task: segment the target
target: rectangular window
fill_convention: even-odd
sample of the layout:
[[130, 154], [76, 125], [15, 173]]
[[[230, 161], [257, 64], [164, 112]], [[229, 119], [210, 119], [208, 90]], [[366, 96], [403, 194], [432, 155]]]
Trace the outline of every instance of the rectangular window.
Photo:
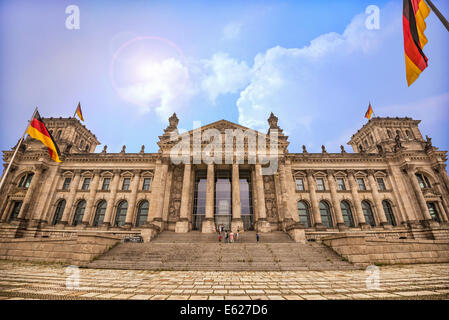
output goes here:
[[365, 183], [363, 178], [358, 178], [357, 181], [359, 188], [359, 190], [363, 191], [367, 190], [366, 189]]
[[338, 190], [344, 191], [346, 190], [345, 183], [343, 178], [337, 178], [336, 180], [337, 182]]
[[150, 190], [151, 180], [151, 178], [144, 178], [143, 185], [142, 189], [147, 191]]
[[386, 188], [383, 178], [377, 178], [378, 186], [379, 186], [379, 190], [384, 191], [386, 190]]
[[296, 179], [296, 187], [297, 191], [303, 191], [305, 190], [304, 185], [303, 179]]
[[319, 178], [315, 181], [317, 181], [317, 189], [320, 191], [324, 191], [325, 189], [324, 180], [321, 178]]
[[89, 178], [85, 178], [83, 182], [82, 189], [83, 190], [88, 190], [89, 188], [90, 183], [91, 179]]
[[65, 178], [62, 189], [64, 190], [68, 190], [70, 186], [71, 180], [71, 178]]
[[109, 190], [110, 183], [111, 179], [109, 178], [104, 178], [102, 188], [102, 190]]
[[122, 190], [129, 190], [130, 184], [130, 178], [124, 178], [122, 188]]

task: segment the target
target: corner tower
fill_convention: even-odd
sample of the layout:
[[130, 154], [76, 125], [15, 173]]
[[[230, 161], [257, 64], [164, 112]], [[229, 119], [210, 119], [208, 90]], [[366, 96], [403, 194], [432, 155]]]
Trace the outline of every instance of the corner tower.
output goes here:
[[375, 117], [366, 124], [355, 134], [352, 137], [348, 144], [351, 145], [355, 153], [379, 153], [393, 151], [398, 147], [407, 149], [408, 150], [424, 150], [430, 139], [426, 142], [423, 138], [418, 126], [421, 121], [408, 118], [385, 118]]
[[[43, 118], [44, 123], [60, 149], [61, 153], [71, 154], [76, 153], [93, 153], [100, 143], [94, 134], [83, 125], [81, 123], [77, 118]], [[28, 150], [37, 150], [42, 148], [42, 144], [36, 140], [35, 140], [27, 136], [25, 143]]]

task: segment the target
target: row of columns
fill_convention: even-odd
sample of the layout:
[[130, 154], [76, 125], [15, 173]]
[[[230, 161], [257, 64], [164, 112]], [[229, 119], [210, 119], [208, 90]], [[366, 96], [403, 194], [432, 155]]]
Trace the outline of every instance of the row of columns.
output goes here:
[[[179, 233], [184, 233], [190, 231], [190, 223], [189, 218], [191, 211], [190, 203], [192, 191], [191, 189], [192, 183], [192, 164], [185, 164], [182, 191], [180, 213], [180, 219], [176, 224], [175, 231]], [[202, 225], [202, 233], [211, 233], [216, 232], [214, 216], [215, 208], [215, 169], [214, 164], [207, 164], [206, 198], [205, 219]], [[240, 182], [239, 171], [239, 165], [235, 162], [232, 166], [232, 216], [231, 227], [232, 231], [241, 230], [244, 228], [241, 216]], [[256, 186], [257, 207], [256, 207], [258, 219], [257, 223], [263, 226], [267, 226], [264, 190], [263, 181], [261, 173], [261, 164], [255, 164], [254, 178]]]

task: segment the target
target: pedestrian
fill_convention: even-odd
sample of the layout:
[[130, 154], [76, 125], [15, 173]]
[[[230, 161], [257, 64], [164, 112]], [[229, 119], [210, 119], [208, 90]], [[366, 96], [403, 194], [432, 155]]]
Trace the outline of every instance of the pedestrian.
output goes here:
[[219, 238], [218, 236], [219, 239], [220, 244], [222, 240], [222, 236], [221, 233], [219, 233]]
[[238, 229], [235, 235], [235, 241], [237, 242], [239, 239], [239, 229]]
[[257, 231], [256, 234], [256, 241], [259, 242], [259, 235]]
[[229, 235], [227, 230], [225, 233], [225, 243], [228, 243]]
[[230, 235], [230, 242], [233, 243], [234, 239], [234, 234], [231, 230]]

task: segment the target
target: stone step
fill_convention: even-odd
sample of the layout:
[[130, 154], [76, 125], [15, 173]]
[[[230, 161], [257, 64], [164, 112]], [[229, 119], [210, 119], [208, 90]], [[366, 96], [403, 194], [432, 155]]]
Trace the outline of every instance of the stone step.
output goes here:
[[[264, 236], [265, 243], [250, 242], [255, 233], [247, 233], [239, 239], [243, 242], [233, 243], [219, 243], [215, 241], [209, 241], [216, 235], [204, 235], [198, 232], [193, 232], [191, 236], [187, 234], [177, 234], [173, 232], [162, 232], [155, 241], [148, 243], [122, 243], [89, 264], [90, 268], [150, 270], [181, 270], [204, 271], [272, 271], [325, 270], [349, 270], [357, 268], [341, 259], [335, 252], [318, 243], [309, 243], [303, 244], [295, 243], [284, 233], [279, 232]], [[198, 240], [193, 242], [187, 240], [192, 238]]]

